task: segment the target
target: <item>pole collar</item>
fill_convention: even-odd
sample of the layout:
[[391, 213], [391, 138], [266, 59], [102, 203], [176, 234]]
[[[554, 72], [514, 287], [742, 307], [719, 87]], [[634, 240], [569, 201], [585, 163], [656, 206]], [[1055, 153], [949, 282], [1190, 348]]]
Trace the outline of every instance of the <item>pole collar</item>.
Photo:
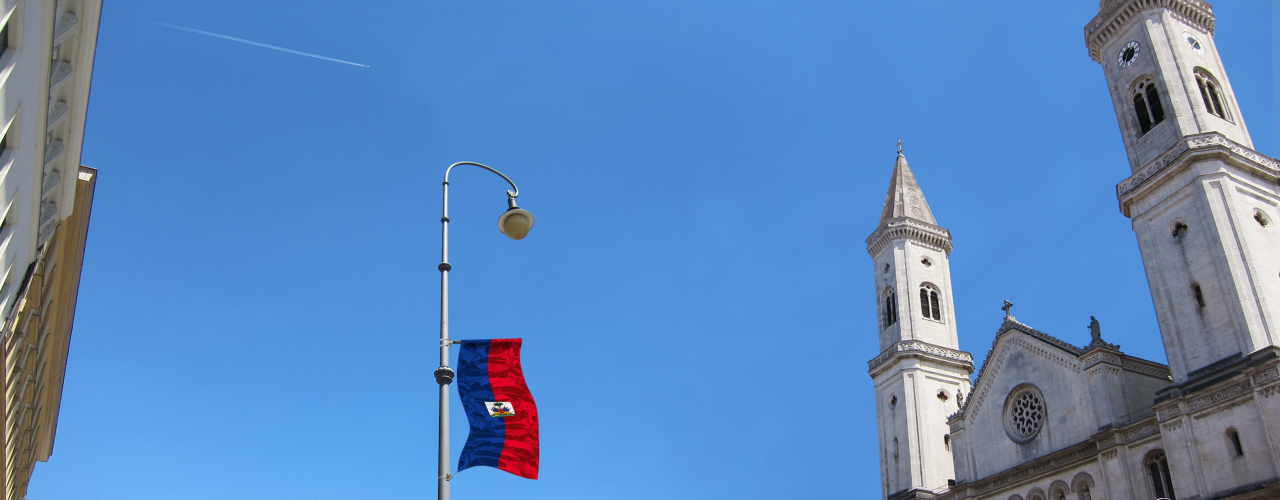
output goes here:
[[449, 385], [453, 380], [455, 376], [455, 372], [451, 368], [442, 366], [438, 368], [434, 371], [434, 376], [439, 385]]
[[438, 270], [442, 272], [450, 271], [451, 270], [451, 266], [448, 262], [443, 262], [438, 265]]

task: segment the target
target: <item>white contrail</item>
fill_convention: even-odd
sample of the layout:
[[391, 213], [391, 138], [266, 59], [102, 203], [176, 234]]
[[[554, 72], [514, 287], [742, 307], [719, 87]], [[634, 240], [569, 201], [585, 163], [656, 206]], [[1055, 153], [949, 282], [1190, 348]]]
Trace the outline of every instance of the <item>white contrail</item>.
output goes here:
[[154, 24], [169, 27], [186, 31], [249, 44], [253, 45], [282, 51], [294, 54], [351, 65], [363, 67], [368, 67], [370, 66], [347, 61], [323, 56], [299, 51], [281, 47], [257, 42], [215, 33], [154, 21], [145, 21]]

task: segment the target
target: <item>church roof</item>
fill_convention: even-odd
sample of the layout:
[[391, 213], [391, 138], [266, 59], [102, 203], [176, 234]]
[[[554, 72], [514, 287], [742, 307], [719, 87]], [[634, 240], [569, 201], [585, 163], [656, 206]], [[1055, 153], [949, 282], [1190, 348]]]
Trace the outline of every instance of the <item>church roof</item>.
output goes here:
[[881, 226], [892, 219], [909, 218], [925, 222], [933, 225], [937, 223], [911, 170], [904, 155], [899, 151], [880, 220]]

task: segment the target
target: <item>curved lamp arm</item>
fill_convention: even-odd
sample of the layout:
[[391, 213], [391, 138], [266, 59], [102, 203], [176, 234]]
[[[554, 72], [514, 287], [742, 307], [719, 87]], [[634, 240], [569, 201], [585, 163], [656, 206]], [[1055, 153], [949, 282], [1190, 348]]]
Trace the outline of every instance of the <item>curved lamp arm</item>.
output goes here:
[[509, 197], [513, 199], [518, 197], [518, 188], [511, 179], [495, 169], [479, 163], [463, 161], [465, 162], [458, 162], [451, 165], [446, 169], [444, 180], [446, 186], [449, 182], [448, 178], [452, 168], [461, 165], [470, 165], [482, 168], [492, 172], [500, 176], [510, 184], [514, 191], [508, 190]]

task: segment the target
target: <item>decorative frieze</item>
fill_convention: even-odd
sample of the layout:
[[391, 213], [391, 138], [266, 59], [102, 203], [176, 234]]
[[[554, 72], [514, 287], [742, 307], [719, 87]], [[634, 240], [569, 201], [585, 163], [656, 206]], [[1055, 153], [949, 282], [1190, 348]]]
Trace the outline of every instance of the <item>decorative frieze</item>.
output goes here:
[[1252, 386], [1249, 380], [1246, 380], [1221, 388], [1210, 394], [1192, 399], [1188, 404], [1188, 409], [1193, 412], [1249, 392]]
[[874, 370], [895, 355], [900, 353], [919, 352], [930, 354], [957, 361], [973, 364], [972, 354], [962, 351], [950, 349], [920, 341], [901, 341], [896, 343], [869, 362], [869, 370]]
[[1177, 430], [1181, 428], [1183, 424], [1183, 419], [1178, 419], [1171, 422], [1162, 425], [1162, 429], [1166, 432], [1169, 432]]
[[1199, 150], [1213, 148], [1225, 149], [1236, 155], [1244, 158], [1267, 170], [1274, 176], [1280, 173], [1280, 162], [1234, 142], [1219, 133], [1208, 133], [1188, 136], [1166, 152], [1138, 170], [1130, 177], [1117, 185], [1117, 195], [1122, 197], [1174, 163], [1180, 158], [1193, 150]]
[[1264, 397], [1268, 398], [1273, 395], [1280, 391], [1280, 385], [1272, 385], [1267, 387], [1266, 387], [1259, 390], [1258, 393]]
[[1170, 378], [1171, 374], [1167, 366], [1139, 362], [1132, 359], [1125, 359], [1121, 366], [1126, 370], [1162, 378]]
[[1191, 26], [1211, 34], [1214, 32], [1215, 20], [1211, 6], [1203, 0], [1129, 0], [1108, 11], [1099, 13], [1085, 28], [1086, 43], [1090, 56], [1095, 62], [1102, 63], [1101, 50], [1113, 37], [1121, 33], [1138, 15], [1147, 10], [1162, 8], [1167, 9]]
[[1098, 455], [1098, 446], [1091, 441], [1077, 446], [993, 475], [975, 482], [973, 486], [974, 493], [981, 495], [1047, 474], [1064, 469], [1074, 464], [1094, 457]]
[[1181, 415], [1181, 410], [1179, 406], [1175, 404], [1176, 405], [1171, 406], [1161, 409], [1157, 412], [1157, 419], [1160, 421], [1165, 421], [1170, 419]]
[[1280, 370], [1274, 365], [1253, 375], [1252, 378], [1253, 384], [1256, 386], [1273, 380], [1280, 379]]
[[1123, 441], [1127, 443], [1159, 433], [1159, 429], [1154, 422], [1149, 422], [1135, 429], [1130, 430], [1123, 432]]

